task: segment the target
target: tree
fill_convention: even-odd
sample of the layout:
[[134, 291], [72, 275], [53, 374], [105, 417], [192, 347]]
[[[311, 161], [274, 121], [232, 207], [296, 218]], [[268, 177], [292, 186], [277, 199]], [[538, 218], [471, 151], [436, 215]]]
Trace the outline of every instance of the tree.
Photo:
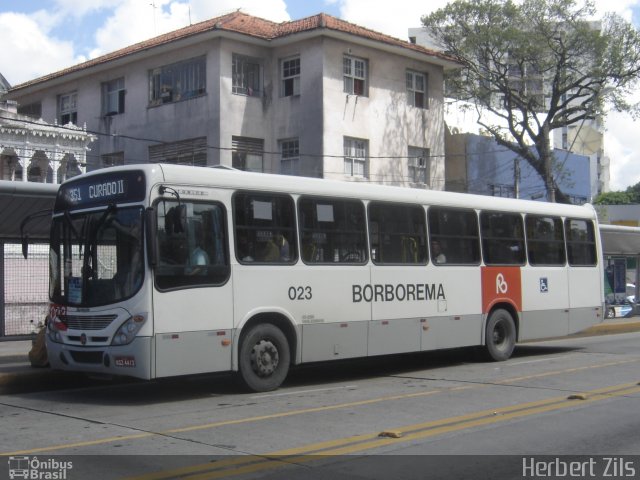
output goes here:
[[594, 204], [613, 205], [640, 204], [640, 182], [629, 187], [624, 191], [613, 191], [600, 194], [594, 201]]
[[597, 196], [593, 203], [597, 205], [626, 205], [632, 203], [631, 198], [626, 192], [618, 191], [609, 192], [603, 193]]
[[[550, 140], [551, 131], [603, 115], [604, 100], [616, 110], [640, 114], [640, 106], [629, 104], [627, 100], [640, 79], [640, 35], [633, 26], [615, 14], [607, 14], [600, 23], [588, 20], [596, 13], [591, 0], [580, 2], [576, 0], [523, 0], [518, 2], [503, 0], [458, 0], [421, 19], [423, 24], [442, 49], [461, 63], [463, 68], [447, 73], [447, 88], [456, 98], [473, 103], [478, 111], [478, 123], [493, 136], [499, 144], [513, 151], [523, 158], [545, 179], [549, 201], [569, 202], [569, 198], [558, 187], [553, 171], [562, 169], [562, 163], [554, 160]], [[486, 110], [499, 118], [501, 125], [485, 115]]]

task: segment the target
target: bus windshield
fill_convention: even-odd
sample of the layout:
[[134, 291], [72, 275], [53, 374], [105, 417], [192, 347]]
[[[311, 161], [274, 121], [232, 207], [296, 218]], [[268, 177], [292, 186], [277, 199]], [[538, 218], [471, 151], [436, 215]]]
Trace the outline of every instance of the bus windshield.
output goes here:
[[67, 211], [53, 219], [50, 243], [50, 300], [58, 304], [80, 307], [94, 307], [113, 303], [132, 297], [142, 285], [144, 270], [142, 243], [143, 221], [143, 209], [139, 207], [118, 208], [110, 207], [104, 210], [71, 214]]

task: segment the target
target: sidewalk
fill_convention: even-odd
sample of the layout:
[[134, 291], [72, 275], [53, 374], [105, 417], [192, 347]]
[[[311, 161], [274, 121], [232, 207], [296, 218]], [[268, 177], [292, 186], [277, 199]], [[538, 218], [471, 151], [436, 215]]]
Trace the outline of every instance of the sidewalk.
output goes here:
[[[32, 344], [31, 340], [0, 341], [0, 394], [11, 393], [33, 389], [35, 385], [44, 386], [48, 385], [53, 386], [59, 381], [72, 388], [75, 382], [82, 385], [85, 375], [50, 370], [50, 368], [37, 368], [31, 367], [28, 356]], [[640, 316], [624, 318], [605, 319], [602, 323], [571, 336], [592, 336], [640, 331]]]

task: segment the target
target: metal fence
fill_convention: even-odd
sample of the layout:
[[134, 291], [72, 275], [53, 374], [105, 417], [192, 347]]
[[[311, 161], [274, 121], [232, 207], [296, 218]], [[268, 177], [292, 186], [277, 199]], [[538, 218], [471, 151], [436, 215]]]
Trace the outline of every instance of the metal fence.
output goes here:
[[24, 260], [20, 244], [0, 242], [0, 249], [3, 275], [0, 281], [2, 285], [0, 291], [0, 336], [4, 337], [33, 334], [37, 329], [39, 324], [43, 322], [48, 310], [48, 244], [29, 244], [29, 258]]

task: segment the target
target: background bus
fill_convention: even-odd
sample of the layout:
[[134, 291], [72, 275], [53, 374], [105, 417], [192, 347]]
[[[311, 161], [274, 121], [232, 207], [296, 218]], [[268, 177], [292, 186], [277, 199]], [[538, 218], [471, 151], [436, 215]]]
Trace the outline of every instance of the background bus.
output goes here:
[[502, 361], [510, 356], [517, 341], [563, 335], [579, 331], [602, 320], [603, 296], [602, 257], [595, 213], [592, 208], [364, 184], [242, 172], [233, 170], [155, 164], [105, 169], [77, 177], [61, 185], [53, 212], [50, 255], [50, 318], [46, 343], [53, 368], [148, 378], [234, 370], [250, 389], [261, 392], [279, 387], [292, 364], [466, 346], [482, 346], [490, 358]]

